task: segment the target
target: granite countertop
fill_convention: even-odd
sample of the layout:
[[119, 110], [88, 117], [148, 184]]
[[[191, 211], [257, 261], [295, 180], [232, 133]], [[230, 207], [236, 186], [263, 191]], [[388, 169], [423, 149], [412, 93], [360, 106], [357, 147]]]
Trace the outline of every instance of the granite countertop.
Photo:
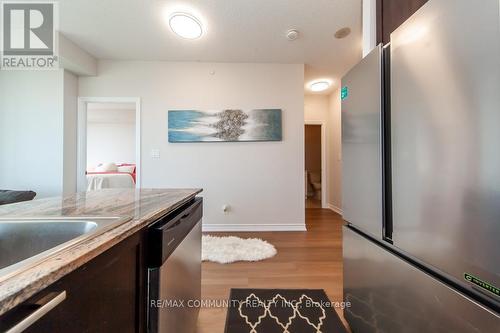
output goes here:
[[11, 309], [33, 295], [94, 258], [122, 240], [153, 222], [159, 217], [177, 208], [188, 201], [201, 192], [201, 189], [110, 189], [98, 191], [84, 192], [69, 196], [43, 199], [9, 205], [0, 206], [0, 217], [120, 217], [122, 221], [113, 228], [101, 234], [86, 239], [58, 252], [54, 255], [39, 261], [28, 268], [6, 276], [0, 276], [0, 315]]

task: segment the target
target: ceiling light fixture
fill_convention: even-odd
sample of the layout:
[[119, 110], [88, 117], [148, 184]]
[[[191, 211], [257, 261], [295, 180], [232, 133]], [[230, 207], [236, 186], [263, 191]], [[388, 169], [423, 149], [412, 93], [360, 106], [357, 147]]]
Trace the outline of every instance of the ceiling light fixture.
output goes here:
[[331, 85], [332, 84], [331, 81], [325, 80], [320, 80], [318, 81], [312, 82], [309, 86], [310, 90], [314, 92], [321, 92], [327, 90]]
[[203, 33], [203, 28], [202, 24], [199, 19], [189, 14], [181, 12], [177, 12], [170, 15], [168, 23], [172, 31], [179, 36], [186, 39], [197, 39], [201, 37]]

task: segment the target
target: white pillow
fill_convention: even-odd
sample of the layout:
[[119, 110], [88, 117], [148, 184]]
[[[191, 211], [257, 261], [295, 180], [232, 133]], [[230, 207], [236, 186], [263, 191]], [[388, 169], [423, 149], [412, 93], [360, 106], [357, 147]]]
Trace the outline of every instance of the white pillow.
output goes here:
[[115, 163], [103, 163], [99, 165], [98, 165], [96, 169], [94, 170], [97, 172], [115, 172], [117, 171], [117, 167]]
[[135, 166], [131, 165], [133, 166], [118, 166], [117, 168], [118, 172], [129, 173], [133, 173], [135, 168]]

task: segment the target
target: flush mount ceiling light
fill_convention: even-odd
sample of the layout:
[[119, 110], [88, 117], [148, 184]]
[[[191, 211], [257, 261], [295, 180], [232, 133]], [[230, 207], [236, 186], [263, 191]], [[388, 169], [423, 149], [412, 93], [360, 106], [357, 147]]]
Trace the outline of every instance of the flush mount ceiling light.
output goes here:
[[177, 12], [172, 14], [171, 14], [168, 20], [169, 25], [172, 31], [179, 36], [186, 39], [197, 39], [201, 37], [203, 33], [203, 27], [201, 22], [195, 17], [193, 15], [181, 12]]
[[331, 85], [332, 84], [331, 81], [325, 80], [321, 80], [317, 81], [310, 83], [309, 87], [311, 91], [316, 92], [321, 92], [327, 90]]

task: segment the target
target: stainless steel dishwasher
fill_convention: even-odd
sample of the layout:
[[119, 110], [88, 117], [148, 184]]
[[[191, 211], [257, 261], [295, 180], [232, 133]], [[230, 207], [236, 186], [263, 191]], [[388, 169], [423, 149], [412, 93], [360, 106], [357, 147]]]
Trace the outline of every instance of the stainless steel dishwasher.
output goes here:
[[201, 234], [202, 198], [197, 198], [166, 216], [149, 228], [148, 235], [148, 333], [193, 333], [196, 328], [196, 322], [198, 317], [201, 293]]

